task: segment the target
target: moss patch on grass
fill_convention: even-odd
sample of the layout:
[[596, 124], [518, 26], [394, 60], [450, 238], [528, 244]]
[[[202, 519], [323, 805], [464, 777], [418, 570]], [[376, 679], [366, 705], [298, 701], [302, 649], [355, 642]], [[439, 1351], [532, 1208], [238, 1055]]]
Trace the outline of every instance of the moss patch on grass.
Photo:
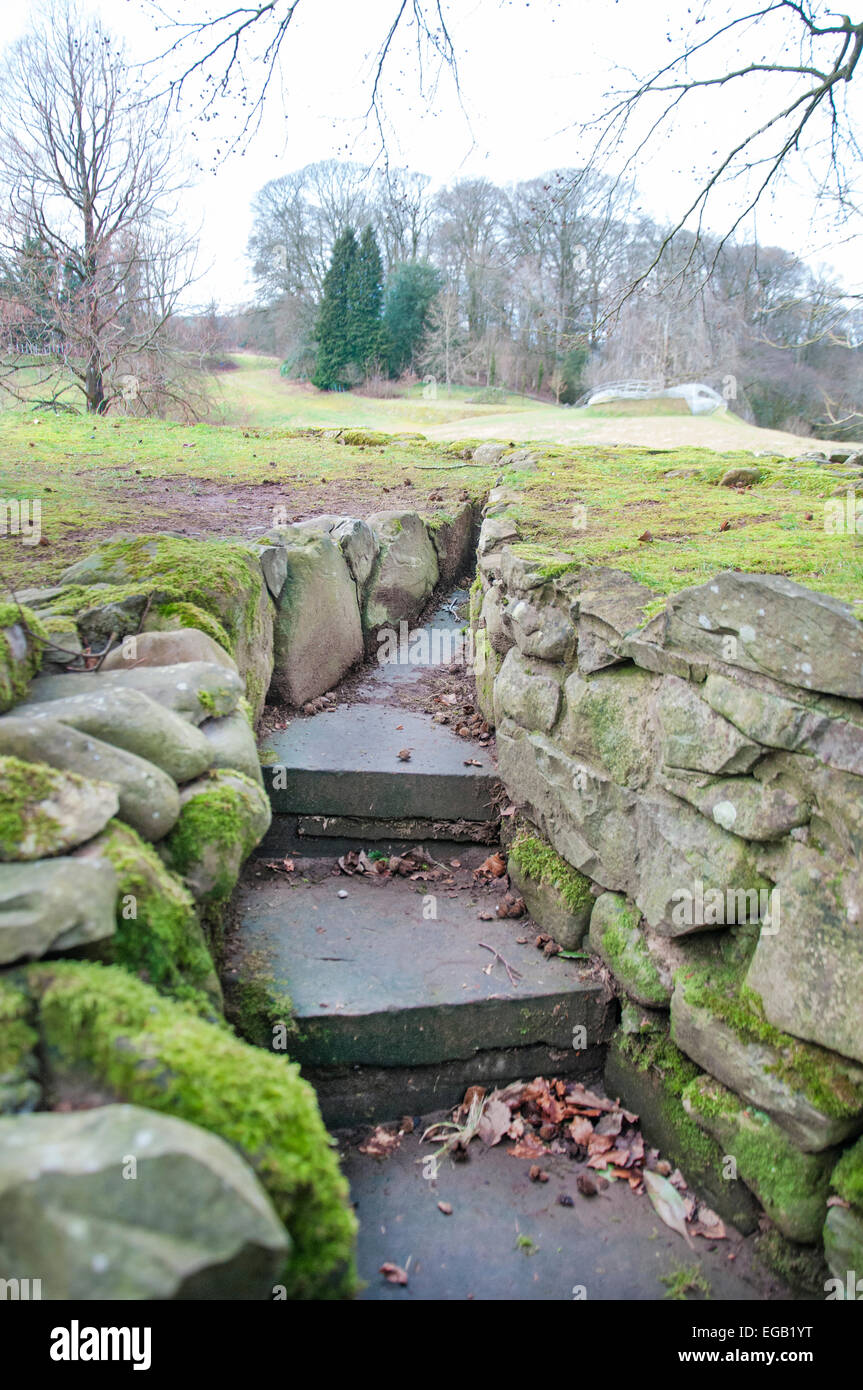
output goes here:
[[[543, 447], [536, 472], [523, 481], [524, 492], [514, 512], [522, 539], [513, 549], [542, 567], [544, 578], [557, 578], [569, 569], [605, 565], [624, 570], [663, 597], [729, 569], [782, 574], [802, 584], [844, 599], [863, 598], [863, 549], [855, 539], [825, 531], [823, 505], [841, 479], [826, 468], [776, 457], [757, 461], [764, 475], [758, 484], [744, 491], [716, 486], [725, 472], [736, 467], [752, 467], [752, 454], [740, 451], [718, 455], [703, 449], [674, 449], [657, 456], [651, 450], [611, 446], [576, 449], [558, 445]], [[576, 501], [587, 509], [587, 527], [574, 533], [571, 512]]]

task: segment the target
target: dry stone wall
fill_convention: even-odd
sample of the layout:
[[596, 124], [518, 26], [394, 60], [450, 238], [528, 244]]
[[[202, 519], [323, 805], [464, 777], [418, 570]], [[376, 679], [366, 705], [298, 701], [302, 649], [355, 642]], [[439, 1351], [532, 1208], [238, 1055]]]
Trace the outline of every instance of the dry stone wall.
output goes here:
[[[678, 1110], [724, 1157], [787, 1239], [811, 1244], [823, 1238], [833, 1273], [863, 1267], [863, 1141], [853, 1142], [863, 1125], [863, 627], [850, 606], [777, 576], [727, 572], [672, 596], [657, 614], [657, 596], [624, 572], [538, 556], [519, 539], [517, 496], [498, 487], [485, 505], [471, 609], [478, 699], [495, 727], [501, 777], [526, 824], [513, 849], [522, 881], [539, 844], [585, 878], [596, 905], [582, 927], [586, 942], [614, 973], [624, 1007], [619, 1054], [667, 1083]], [[850, 1197], [830, 1197], [837, 1170]]]

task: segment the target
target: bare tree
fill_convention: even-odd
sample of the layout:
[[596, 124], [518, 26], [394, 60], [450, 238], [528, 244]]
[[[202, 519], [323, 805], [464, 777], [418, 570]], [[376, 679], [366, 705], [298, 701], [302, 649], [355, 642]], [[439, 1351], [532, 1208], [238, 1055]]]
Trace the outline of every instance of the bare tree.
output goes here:
[[[200, 81], [203, 87], [203, 109], [211, 116], [222, 99], [238, 99], [245, 114], [231, 143], [235, 147], [257, 128], [278, 66], [280, 50], [291, 32], [301, 0], [254, 0], [249, 4], [231, 4], [220, 11], [189, 19], [187, 0], [141, 0], [142, 4], [160, 20], [170, 39], [159, 62], [178, 60], [177, 72], [169, 81], [169, 93], [178, 102], [189, 82]], [[387, 151], [385, 87], [389, 64], [398, 59], [395, 50], [403, 36], [414, 49], [418, 82], [423, 90], [434, 86], [443, 72], [449, 72], [459, 93], [458, 67], [447, 14], [447, 0], [393, 0], [391, 14], [374, 40], [375, 54], [367, 79], [368, 103], [367, 116], [376, 125], [385, 159]]]
[[104, 413], [116, 400], [140, 410], [144, 401], [172, 393], [170, 323], [180, 295], [191, 284], [192, 241], [174, 222], [176, 185], [172, 152], [164, 133], [165, 107], [151, 100], [130, 72], [121, 50], [97, 21], [78, 21], [70, 4], [51, 6], [39, 26], [11, 47], [0, 80], [0, 182], [7, 204], [0, 235], [0, 294], [4, 300], [7, 340], [3, 346], [3, 385], [19, 397], [69, 405], [68, 397], [82, 396], [87, 412]]
[[846, 96], [863, 54], [863, 16], [838, 15], [825, 0], [768, 0], [752, 9], [744, 0], [727, 5], [705, 0], [690, 11], [690, 28], [681, 37], [669, 62], [614, 98], [609, 106], [581, 130], [596, 134], [590, 163], [601, 169], [615, 164], [622, 178], [633, 172], [645, 151], [664, 138], [672, 126], [693, 117], [692, 103], [709, 92], [720, 92], [729, 106], [743, 111], [755, 97], [760, 114], [743, 133], [715, 150], [691, 197], [672, 220], [653, 256], [626, 289], [631, 294], [658, 267], [666, 247], [685, 226], [701, 235], [709, 207], [722, 200], [723, 231], [714, 245], [717, 256], [760, 202], [796, 162], [821, 168], [817, 188], [820, 204], [832, 203], [841, 215], [856, 211], [860, 194], [857, 184], [861, 149], [855, 114]]

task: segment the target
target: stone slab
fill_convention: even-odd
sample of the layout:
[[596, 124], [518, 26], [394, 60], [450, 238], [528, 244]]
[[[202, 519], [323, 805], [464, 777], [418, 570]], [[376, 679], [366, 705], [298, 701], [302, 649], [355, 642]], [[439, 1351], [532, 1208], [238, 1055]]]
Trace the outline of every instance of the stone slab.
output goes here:
[[[295, 720], [284, 730], [266, 735], [265, 745], [270, 762], [261, 768], [274, 812], [400, 819], [409, 817], [483, 821], [493, 817], [493, 795], [497, 778], [488, 750], [460, 738], [446, 726], [433, 724], [425, 715], [375, 705], [346, 705], [307, 718]], [[476, 758], [480, 767], [465, 767], [465, 758]], [[400, 750], [411, 750], [410, 760], [399, 760]]]
[[[546, 957], [530, 945], [518, 945], [515, 938], [525, 934], [522, 921], [479, 921], [478, 911], [495, 900], [464, 891], [451, 897], [439, 885], [399, 879], [375, 882], [361, 876], [330, 876], [315, 884], [252, 880], [241, 890], [237, 904], [240, 929], [234, 961], [240, 979], [261, 978], [277, 999], [289, 993], [300, 1033], [290, 1052], [305, 1065], [416, 1066], [473, 1057], [479, 1051], [542, 1044], [561, 1049], [572, 1047], [574, 1026], [585, 1026], [584, 1047], [596, 1046], [608, 1040], [613, 1029], [613, 1006], [603, 988], [576, 962]], [[498, 949], [523, 976], [512, 986], [503, 967], [480, 942]], [[429, 894], [435, 894], [437, 920], [423, 918]]]

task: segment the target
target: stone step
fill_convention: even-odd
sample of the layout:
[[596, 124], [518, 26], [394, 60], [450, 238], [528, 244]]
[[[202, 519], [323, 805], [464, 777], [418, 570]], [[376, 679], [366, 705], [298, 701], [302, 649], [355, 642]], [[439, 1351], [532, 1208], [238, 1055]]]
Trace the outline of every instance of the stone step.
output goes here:
[[334, 859], [350, 850], [364, 847], [369, 851], [377, 849], [389, 855], [403, 853], [416, 843], [435, 842], [435, 856], [448, 860], [473, 845], [484, 847], [480, 858], [484, 858], [499, 840], [500, 826], [498, 821], [435, 821], [410, 818], [394, 821], [352, 817], [306, 816], [279, 814], [274, 816], [269, 830], [254, 852], [255, 857], [267, 860], [303, 857], [329, 857]]
[[[295, 718], [286, 729], [266, 735], [262, 742], [262, 772], [274, 812], [307, 816], [357, 817], [364, 820], [393, 821], [409, 819], [484, 822], [494, 819], [497, 778], [489, 751], [456, 735], [449, 727], [434, 723], [425, 715], [377, 704], [346, 705], [312, 716]], [[402, 750], [410, 751], [410, 759], [399, 759]], [[480, 766], [465, 765], [470, 759]]]
[[[463, 888], [399, 878], [331, 875], [331, 861], [321, 861], [318, 873], [305, 871], [300, 882], [274, 877], [261, 867], [250, 870], [237, 902], [240, 927], [234, 938], [226, 978], [247, 985], [256, 980], [267, 998], [265, 1027], [284, 1019], [286, 993], [292, 1001], [297, 1031], [287, 1045], [291, 1055], [308, 1067], [427, 1068], [460, 1061], [475, 1067], [477, 1056], [505, 1049], [554, 1048], [558, 1073], [585, 1051], [607, 1044], [614, 1024], [614, 1004], [585, 961], [546, 957], [536, 949], [528, 919], [478, 920], [480, 910], [493, 911], [501, 896], [485, 886], [474, 887], [469, 867], [456, 871]], [[503, 963], [479, 943], [497, 949], [520, 977], [512, 984]]]

